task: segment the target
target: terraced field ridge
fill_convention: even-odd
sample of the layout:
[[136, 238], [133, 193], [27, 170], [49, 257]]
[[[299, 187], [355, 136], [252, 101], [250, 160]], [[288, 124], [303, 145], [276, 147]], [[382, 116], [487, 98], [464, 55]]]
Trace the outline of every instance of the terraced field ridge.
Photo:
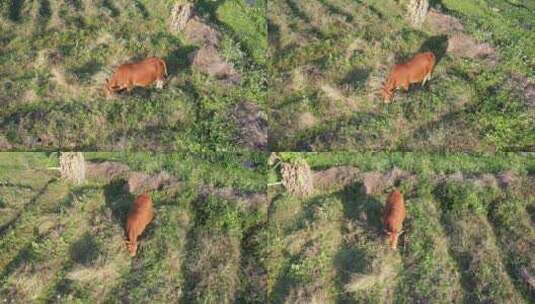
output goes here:
[[[267, 31], [265, 19], [266, 1], [224, 0], [220, 1], [202, 0], [188, 5], [189, 1], [143, 0], [92, 1], [88, 0], [45, 0], [35, 1], [12, 0], [0, 2], [0, 150], [84, 150], [88, 151], [135, 150], [183, 150], [187, 151], [265, 149], [267, 142], [266, 91], [266, 63]], [[120, 64], [153, 56], [163, 58], [167, 65], [168, 79], [163, 89], [149, 88], [135, 88], [132, 92], [109, 98], [104, 95], [104, 82]]]
[[[532, 122], [535, 117], [535, 2], [528, 0], [500, 0], [478, 1], [454, 0], [429, 0], [430, 9], [422, 24], [414, 25], [409, 4], [418, 1], [362, 0], [284, 0], [270, 2], [268, 8], [269, 99], [271, 103], [269, 143], [271, 151], [361, 151], [365, 150], [442, 151], [533, 151], [535, 147], [535, 130]], [[408, 93], [397, 91], [392, 103], [385, 104], [379, 94], [393, 64], [408, 61], [416, 52], [433, 51], [438, 60], [430, 81], [425, 86], [413, 85]]]
[[[535, 159], [532, 154], [524, 155], [510, 154], [493, 157], [476, 157], [464, 155], [433, 155], [409, 153], [379, 153], [369, 154], [347, 153], [280, 153], [273, 159], [269, 179], [269, 195], [272, 199], [268, 215], [267, 235], [269, 244], [267, 248], [268, 296], [272, 303], [535, 303], [535, 205], [534, 180]], [[404, 194], [407, 214], [397, 251], [391, 250], [383, 230], [382, 215], [387, 194], [396, 187]], [[313, 186], [308, 195], [300, 196], [288, 190], [299, 186], [307, 177], [285, 179], [284, 164], [296, 164], [307, 167]]]
[[[130, 154], [92, 153], [85, 154], [87, 163], [87, 181], [79, 186], [72, 185], [59, 178], [57, 156], [37, 153], [0, 153], [0, 299], [4, 303], [266, 303], [265, 281], [266, 276], [259, 253], [264, 251], [261, 232], [266, 221], [267, 199], [266, 195], [265, 155], [253, 154], [239, 156], [225, 154], [198, 156], [179, 154], [152, 155], [141, 153]], [[124, 222], [135, 195], [142, 191], [149, 191], [154, 203], [156, 217], [141, 237], [137, 257], [130, 258], [124, 240]]]

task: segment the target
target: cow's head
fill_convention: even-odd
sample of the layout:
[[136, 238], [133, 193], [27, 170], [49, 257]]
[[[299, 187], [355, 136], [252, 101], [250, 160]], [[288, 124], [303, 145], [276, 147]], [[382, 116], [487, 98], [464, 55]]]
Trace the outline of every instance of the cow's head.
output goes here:
[[397, 232], [393, 232], [386, 230], [385, 229], [385, 233], [388, 235], [390, 243], [390, 247], [394, 250], [398, 249], [397, 248], [398, 240], [399, 236], [404, 232], [402, 231]]
[[381, 93], [381, 97], [383, 98], [385, 104], [386, 103], [390, 103], [392, 99], [394, 90], [387, 85], [385, 85]]
[[104, 91], [106, 96], [110, 96], [113, 92], [112, 88], [111, 88], [109, 79], [107, 77], [105, 80]]
[[129, 252], [131, 257], [134, 257], [136, 255], [137, 249], [137, 242], [133, 241], [126, 240], [125, 243]]

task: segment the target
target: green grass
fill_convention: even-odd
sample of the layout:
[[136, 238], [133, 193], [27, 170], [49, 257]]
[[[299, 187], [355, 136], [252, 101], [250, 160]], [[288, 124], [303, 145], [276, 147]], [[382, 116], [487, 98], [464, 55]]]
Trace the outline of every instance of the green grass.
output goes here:
[[[229, 86], [191, 67], [187, 56], [200, 46], [188, 43], [181, 33], [174, 34], [169, 28], [171, 10], [176, 1], [101, 1], [95, 2], [58, 0], [35, 2], [14, 0], [0, 4], [0, 23], [3, 29], [0, 35], [0, 77], [2, 84], [0, 100], [3, 106], [0, 112], [0, 128], [3, 134], [2, 141], [8, 142], [12, 149], [50, 150], [65, 149], [90, 150], [108, 150], [133, 149], [202, 151], [209, 150], [235, 151], [244, 149], [236, 138], [239, 131], [234, 121], [228, 118], [230, 111], [238, 102], [247, 101], [264, 108], [266, 104], [265, 73], [266, 58], [265, 0], [248, 4], [242, 0], [196, 1], [195, 10], [223, 35], [219, 50], [224, 59], [232, 63], [241, 76], [241, 85]], [[166, 60], [170, 79], [164, 90], [148, 89], [135, 89], [132, 93], [107, 101], [101, 93], [105, 78], [110, 76], [114, 67], [126, 61], [148, 56], [160, 56]]]
[[[531, 303], [533, 295], [521, 273], [525, 270], [533, 272], [533, 198], [533, 154], [500, 154], [492, 157], [462, 154], [389, 153], [279, 153], [282, 160], [303, 159], [317, 172], [340, 166], [350, 166], [360, 169], [359, 174], [343, 186], [315, 191], [312, 196], [304, 199], [294, 198], [280, 186], [274, 185], [269, 188], [272, 199], [266, 236], [268, 243], [268, 294], [274, 303], [474, 303], [492, 302]], [[382, 209], [391, 185], [386, 183], [367, 195], [363, 190], [364, 177], [373, 171], [388, 179], [390, 170], [395, 166], [415, 176], [400, 179], [397, 183], [405, 198], [407, 215], [397, 252], [390, 250], [383, 232]], [[509, 171], [516, 176], [508, 187], [500, 186], [499, 173]], [[277, 166], [270, 169], [270, 182], [275, 182], [280, 177]]]
[[400, 152], [366, 152], [360, 153], [338, 152], [328, 153], [323, 152], [319, 153], [310, 153], [302, 154], [307, 161], [312, 167], [321, 168], [334, 165], [353, 165], [368, 171], [375, 170], [383, 171], [396, 166], [404, 170], [416, 172], [420, 174], [441, 172], [448, 173], [454, 173], [458, 171], [469, 174], [496, 173], [506, 170], [513, 170], [525, 174], [527, 173], [532, 174], [535, 169], [535, 158], [533, 153], [501, 153], [489, 155], [485, 154], [451, 153], [422, 153]]
[[[157, 215], [142, 236], [137, 256], [130, 259], [123, 241], [126, 214], [135, 196], [124, 191], [124, 181], [120, 178], [111, 181], [92, 179], [79, 186], [70, 185], [60, 180], [57, 171], [49, 168], [58, 166], [57, 153], [1, 153], [0, 160], [3, 169], [0, 176], [0, 199], [4, 204], [0, 221], [0, 298], [16, 302], [116, 303], [120, 302], [189, 303], [265, 303], [267, 294], [260, 284], [265, 273], [258, 254], [264, 250], [264, 244], [256, 240], [266, 220], [266, 204], [253, 205], [247, 200], [224, 199], [214, 194], [203, 194], [202, 187], [230, 188], [239, 193], [265, 193], [265, 156], [259, 153], [237, 154], [214, 153], [199, 157], [194, 154], [106, 153], [87, 153], [85, 158], [94, 161], [116, 161], [129, 165], [131, 169], [151, 174], [164, 170], [180, 179], [181, 185], [178, 191], [170, 190], [151, 191]], [[257, 273], [256, 280], [250, 277]]]
[[397, 92], [393, 103], [385, 105], [377, 95], [381, 88], [381, 84], [393, 63], [404, 61], [420, 50], [432, 50], [439, 55], [445, 52], [447, 37], [431, 32], [429, 25], [418, 29], [410, 27], [404, 16], [403, 1], [396, 3], [380, 0], [358, 1], [336, 0], [316, 0], [305, 3], [300, 1], [289, 0], [272, 3], [268, 8], [270, 93], [273, 104], [270, 116], [270, 149], [276, 151], [393, 150], [444, 151], [531, 151], [535, 144], [534, 131], [531, 122], [534, 116], [533, 108], [525, 104], [521, 85], [512, 79], [518, 77], [533, 80], [535, 37], [533, 33], [533, 5], [528, 1], [468, 1], [458, 0], [430, 1], [433, 6], [440, 7], [443, 13], [457, 17], [463, 25], [466, 33], [481, 42], [488, 42], [496, 51], [498, 62], [494, 67], [482, 59], [464, 59], [450, 53], [441, 56], [429, 84], [422, 88], [415, 86], [407, 93]]

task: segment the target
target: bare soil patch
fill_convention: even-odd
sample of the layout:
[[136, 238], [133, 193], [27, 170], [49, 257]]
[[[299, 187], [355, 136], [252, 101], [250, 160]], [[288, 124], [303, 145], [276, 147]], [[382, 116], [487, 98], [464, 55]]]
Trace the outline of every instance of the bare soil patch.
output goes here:
[[350, 184], [356, 180], [359, 175], [360, 170], [358, 168], [349, 166], [341, 166], [339, 167], [333, 167], [326, 170], [314, 172], [313, 176], [314, 188], [320, 191], [326, 191], [330, 189], [337, 189], [342, 188]]
[[164, 171], [153, 175], [150, 175], [138, 172], [131, 172], [127, 181], [126, 190], [131, 193], [139, 193], [148, 191], [161, 189], [171, 185], [177, 182], [178, 180]]
[[126, 165], [115, 162], [106, 161], [100, 163], [90, 162], [86, 162], [86, 173], [88, 177], [97, 178], [103, 178], [108, 181], [110, 181], [117, 177], [121, 176], [127, 173], [131, 169]]
[[251, 149], [260, 150], [267, 150], [268, 124], [265, 112], [257, 105], [249, 102], [241, 102], [232, 109], [231, 115], [234, 119], [238, 129], [238, 142], [242, 145]]
[[425, 26], [431, 30], [431, 32], [438, 34], [450, 34], [456, 32], [463, 31], [464, 27], [458, 19], [452, 16], [442, 13], [435, 9], [431, 9], [427, 14], [425, 22]]
[[478, 43], [475, 39], [468, 35], [460, 32], [457, 32], [450, 37], [448, 41], [448, 45], [447, 52], [457, 56], [473, 59], [480, 58], [492, 58], [496, 56], [495, 50], [487, 43]]
[[220, 55], [217, 50], [215, 46], [209, 44], [203, 46], [199, 49], [190, 55], [190, 58], [193, 66], [199, 70], [209, 75], [225, 81], [231, 84], [236, 84], [240, 82], [240, 77], [236, 70], [234, 69], [233, 65], [225, 61]]

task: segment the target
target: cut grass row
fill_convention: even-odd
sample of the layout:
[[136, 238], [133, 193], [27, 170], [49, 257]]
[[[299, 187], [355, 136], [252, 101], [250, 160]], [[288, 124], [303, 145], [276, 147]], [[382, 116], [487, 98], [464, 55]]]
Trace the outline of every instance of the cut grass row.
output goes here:
[[[200, 303], [265, 302], [265, 292], [257, 290], [257, 282], [262, 282], [263, 273], [256, 265], [262, 243], [254, 241], [265, 220], [264, 206], [249, 206], [247, 201], [233, 201], [199, 193], [200, 186], [205, 182], [216, 187], [232, 186], [239, 192], [257, 191], [265, 187], [265, 180], [261, 180], [262, 169], [247, 169], [255, 174], [242, 172], [242, 162], [249, 159], [253, 164], [261, 158], [219, 156], [228, 162], [216, 161], [221, 167], [213, 167], [214, 179], [209, 179], [207, 171], [216, 155], [200, 158], [176, 154], [156, 155], [147, 153], [129, 154], [92, 153], [85, 155], [94, 161], [122, 161], [133, 168], [150, 174], [164, 170], [178, 175], [183, 183], [179, 191], [171, 190], [152, 191], [151, 195], [156, 209], [156, 217], [143, 235], [138, 255], [131, 259], [125, 249], [123, 238], [123, 224], [134, 195], [125, 192], [124, 181], [116, 180], [109, 183], [99, 180], [90, 180], [82, 186], [71, 186], [57, 179], [57, 172], [46, 167], [58, 165], [54, 154], [12, 153], [13, 163], [1, 178], [0, 192], [2, 197], [23, 182], [30, 184], [42, 179], [43, 175], [30, 175], [28, 171], [44, 172], [50, 183], [29, 189], [34, 195], [21, 196], [15, 201], [10, 201], [8, 208], [20, 206], [21, 212], [17, 220], [2, 232], [0, 262], [1, 275], [0, 294], [9, 301], [67, 302], [91, 303], [96, 302], [152, 301]], [[25, 198], [34, 196], [36, 201], [28, 204]], [[223, 176], [226, 170], [228, 177], [225, 184]], [[250, 278], [257, 273], [256, 281]]]
[[[383, 172], [397, 165], [416, 174], [419, 178], [403, 180], [399, 186], [406, 195], [407, 214], [400, 249], [396, 254], [387, 248], [382, 231], [381, 212], [387, 193], [380, 192], [367, 195], [362, 192], [359, 180], [335, 192], [319, 193], [308, 199], [297, 199], [284, 192], [273, 190], [268, 226], [269, 258], [267, 267], [269, 275], [268, 295], [278, 303], [305, 302], [380, 303], [388, 302], [403, 303], [426, 301], [441, 303], [464, 302], [496, 302], [529, 303], [532, 293], [524, 273], [532, 273], [531, 261], [535, 258], [531, 253], [534, 230], [532, 226], [533, 195], [530, 159], [517, 155], [497, 157], [495, 162], [479, 157], [444, 155], [423, 155], [419, 158], [410, 153], [377, 154], [325, 153], [311, 153], [303, 156], [316, 171], [340, 165], [354, 165], [365, 171], [376, 170]], [[496, 174], [507, 168], [518, 174], [514, 182], [505, 189], [491, 183], [489, 173]], [[435, 175], [460, 171], [473, 178], [459, 181], [454, 178], [437, 179]], [[422, 163], [411, 162], [418, 158]]]

